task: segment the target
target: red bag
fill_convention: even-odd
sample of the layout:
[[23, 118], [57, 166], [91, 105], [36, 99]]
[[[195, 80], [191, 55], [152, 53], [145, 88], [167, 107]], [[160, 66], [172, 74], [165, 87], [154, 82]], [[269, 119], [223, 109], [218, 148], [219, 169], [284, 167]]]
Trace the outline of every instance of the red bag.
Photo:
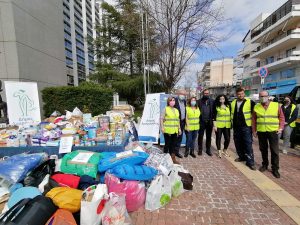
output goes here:
[[79, 184], [80, 178], [80, 177], [75, 175], [69, 174], [56, 174], [50, 177], [60, 185], [66, 187], [75, 188], [76, 190]]

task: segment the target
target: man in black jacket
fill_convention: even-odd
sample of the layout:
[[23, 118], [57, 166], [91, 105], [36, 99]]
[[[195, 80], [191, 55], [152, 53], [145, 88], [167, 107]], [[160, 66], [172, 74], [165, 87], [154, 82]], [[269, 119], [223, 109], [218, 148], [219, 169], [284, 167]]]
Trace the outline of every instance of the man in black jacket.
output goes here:
[[198, 100], [198, 105], [200, 109], [201, 113], [200, 120], [200, 127], [198, 139], [198, 155], [202, 155], [203, 143], [203, 139], [204, 133], [206, 130], [206, 153], [210, 156], [212, 156], [211, 149], [211, 138], [213, 126], [213, 121], [214, 115], [213, 117], [214, 109], [214, 100], [212, 100], [209, 96], [210, 94], [208, 89], [203, 90], [203, 96], [202, 98]]
[[180, 153], [180, 148], [182, 140], [183, 132], [184, 131], [186, 122], [185, 123], [186, 111], [186, 91], [183, 89], [181, 89], [176, 92], [177, 96], [177, 98], [175, 98], [175, 105], [174, 107], [178, 109], [179, 113], [180, 121], [180, 125], [181, 131], [182, 131], [180, 135], [178, 135], [177, 141], [175, 149], [175, 155], [180, 158], [182, 158], [182, 156]]

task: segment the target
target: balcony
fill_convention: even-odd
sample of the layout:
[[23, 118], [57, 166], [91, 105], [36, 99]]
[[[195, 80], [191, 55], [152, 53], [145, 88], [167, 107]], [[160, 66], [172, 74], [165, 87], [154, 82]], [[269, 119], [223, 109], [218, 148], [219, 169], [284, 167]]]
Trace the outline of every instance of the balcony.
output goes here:
[[290, 67], [299, 64], [300, 60], [300, 51], [294, 50], [289, 54], [290, 53], [276, 55], [276, 57], [273, 57], [269, 62], [261, 61], [257, 67], [257, 68], [252, 70], [251, 73], [256, 73], [260, 67], [265, 66], [267, 67], [269, 71], [273, 71], [279, 69]]
[[258, 41], [265, 35], [270, 32], [276, 32], [283, 29], [285, 26], [287, 22], [292, 23], [299, 21], [300, 11], [300, 7], [296, 4], [300, 4], [300, 0], [289, 0], [283, 5], [274, 12], [257, 26], [253, 29], [251, 31], [251, 42], [253, 43]]
[[295, 46], [299, 43], [300, 39], [300, 28], [299, 28], [292, 30], [276, 37], [270, 41], [261, 45], [260, 50], [252, 55], [250, 56], [253, 58], [261, 58], [265, 57], [273, 52], [276, 52], [280, 50], [285, 49], [291, 46]]

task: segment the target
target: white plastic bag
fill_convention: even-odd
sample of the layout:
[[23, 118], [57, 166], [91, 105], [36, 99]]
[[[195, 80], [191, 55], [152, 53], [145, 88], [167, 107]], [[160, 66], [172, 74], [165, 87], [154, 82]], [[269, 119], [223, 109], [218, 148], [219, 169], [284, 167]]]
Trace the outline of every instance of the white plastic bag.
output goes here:
[[99, 185], [95, 185], [91, 186], [84, 191], [82, 197], [81, 203], [80, 222], [81, 225], [100, 225], [103, 214], [103, 208], [108, 197], [107, 187], [106, 184], [97, 184]]
[[146, 199], [145, 208], [148, 210], [155, 210], [166, 205], [171, 199], [171, 186], [170, 181], [168, 176], [162, 175], [160, 175], [156, 177], [156, 179], [151, 182], [150, 187], [149, 187], [147, 192]]
[[170, 172], [169, 177], [171, 185], [172, 195], [172, 196], [177, 197], [183, 193], [184, 191], [183, 184], [181, 180], [181, 178], [178, 174], [178, 173], [177, 169], [174, 169]]
[[132, 222], [129, 216], [126, 208], [125, 199], [125, 194], [118, 194], [111, 192], [109, 195], [110, 197], [108, 201], [107, 201], [103, 210], [102, 225], [132, 225]]
[[82, 117], [83, 113], [81, 111], [78, 107], [75, 107], [72, 113], [73, 116], [78, 117]]

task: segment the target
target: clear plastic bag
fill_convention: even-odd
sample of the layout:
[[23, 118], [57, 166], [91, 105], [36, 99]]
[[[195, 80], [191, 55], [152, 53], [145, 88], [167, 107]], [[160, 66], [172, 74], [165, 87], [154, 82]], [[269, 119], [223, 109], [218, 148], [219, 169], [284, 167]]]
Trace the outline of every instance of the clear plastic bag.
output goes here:
[[125, 199], [125, 195], [123, 194], [110, 193], [109, 195], [110, 197], [108, 201], [107, 201], [103, 210], [102, 225], [132, 225], [132, 222], [129, 216], [126, 208]]

